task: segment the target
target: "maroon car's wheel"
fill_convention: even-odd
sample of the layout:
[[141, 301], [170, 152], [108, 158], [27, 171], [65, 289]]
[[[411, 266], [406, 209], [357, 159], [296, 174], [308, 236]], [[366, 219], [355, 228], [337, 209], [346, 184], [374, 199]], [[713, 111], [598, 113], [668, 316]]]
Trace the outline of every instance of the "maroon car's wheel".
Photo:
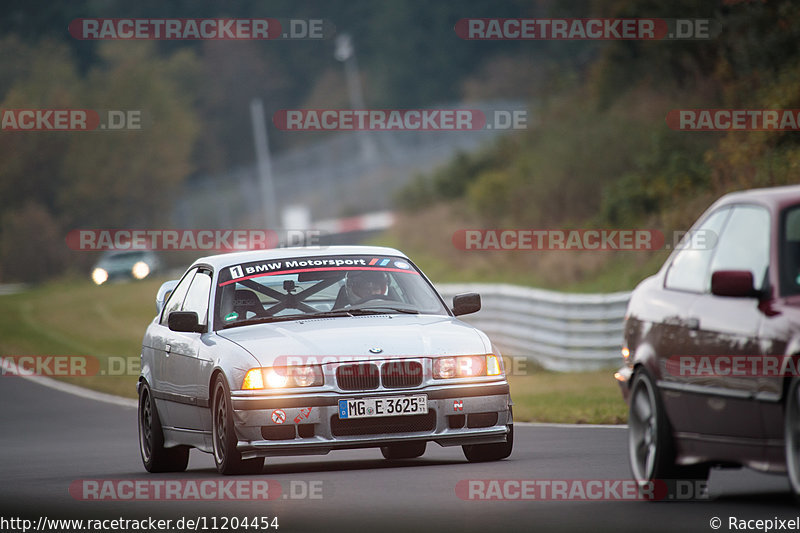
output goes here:
[[795, 496], [800, 496], [800, 380], [796, 378], [791, 382], [787, 396], [785, 408], [785, 447], [787, 468], [791, 489]]
[[[704, 480], [708, 478], [709, 468], [706, 464], [684, 466], [676, 465], [675, 460], [672, 430], [666, 415], [656, 386], [646, 371], [640, 369], [635, 375], [632, 387], [629, 414], [629, 460], [633, 476], [644, 494], [652, 494], [651, 482], [657, 480], [662, 482], [679, 479], [688, 480]], [[666, 483], [667, 489], [671, 491], [672, 483]]]
[[237, 449], [238, 440], [235, 431], [233, 413], [228, 388], [222, 375], [218, 375], [214, 383], [212, 408], [212, 431], [213, 453], [218, 472], [225, 475], [260, 473], [263, 468], [264, 458], [256, 458], [243, 460], [241, 454]]
[[629, 413], [629, 458], [632, 472], [635, 480], [641, 484], [657, 478], [664, 469], [664, 456], [667, 452], [667, 443], [665, 421], [660, 408], [660, 402], [656, 395], [655, 387], [645, 372], [640, 372], [635, 377], [632, 390]]
[[178, 472], [183, 471], [187, 468], [189, 456], [189, 446], [180, 446], [169, 448], [165, 448], [162, 428], [154, 400], [150, 388], [144, 381], [140, 386], [139, 395], [138, 418], [138, 427], [140, 450], [143, 463], [148, 472]]

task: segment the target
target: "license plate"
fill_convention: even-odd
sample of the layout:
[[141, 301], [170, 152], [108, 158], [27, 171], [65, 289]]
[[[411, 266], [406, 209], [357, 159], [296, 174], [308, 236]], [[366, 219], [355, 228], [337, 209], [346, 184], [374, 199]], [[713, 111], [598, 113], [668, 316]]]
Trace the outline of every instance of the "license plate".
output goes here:
[[339, 419], [347, 419], [424, 414], [428, 414], [427, 396], [423, 395], [415, 396], [401, 396], [378, 398], [367, 398], [339, 400]]

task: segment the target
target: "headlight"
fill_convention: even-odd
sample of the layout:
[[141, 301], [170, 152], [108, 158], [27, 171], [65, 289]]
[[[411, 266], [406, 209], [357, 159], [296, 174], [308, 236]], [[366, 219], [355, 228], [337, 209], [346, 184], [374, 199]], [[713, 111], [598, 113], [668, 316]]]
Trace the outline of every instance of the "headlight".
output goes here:
[[260, 368], [255, 368], [248, 371], [243, 381], [242, 390], [275, 389], [297, 387], [303, 387], [320, 386], [324, 384], [324, 380], [321, 367], [318, 365], [311, 365], [307, 366], [295, 366]]
[[138, 261], [140, 262], [135, 263], [131, 271], [134, 278], [139, 279], [143, 279], [148, 276], [150, 272], [150, 268], [148, 264], [142, 261]]
[[108, 275], [107, 271], [99, 267], [94, 269], [91, 276], [93, 281], [98, 285], [102, 284], [108, 280]]
[[502, 372], [498, 356], [491, 354], [483, 355], [448, 357], [438, 358], [434, 360], [433, 371], [433, 378], [438, 379], [463, 378], [469, 377], [488, 376], [501, 376]]

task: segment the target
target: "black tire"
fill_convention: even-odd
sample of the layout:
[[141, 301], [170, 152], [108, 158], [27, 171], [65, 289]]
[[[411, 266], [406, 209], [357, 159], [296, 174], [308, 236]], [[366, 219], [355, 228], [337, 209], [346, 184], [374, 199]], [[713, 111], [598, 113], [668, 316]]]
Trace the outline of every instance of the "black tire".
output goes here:
[[643, 494], [653, 494], [654, 480], [665, 484], [668, 494], [659, 495], [656, 499], [667, 498], [675, 488], [671, 480], [704, 481], [708, 479], [710, 466], [703, 464], [684, 466], [675, 464], [674, 440], [671, 426], [665, 412], [658, 389], [646, 371], [641, 370], [636, 373], [632, 384], [628, 424], [629, 428], [628, 433], [629, 463], [633, 477]]
[[796, 498], [800, 499], [800, 380], [794, 378], [790, 383], [786, 398], [784, 416], [786, 466], [791, 489], [793, 494]]
[[264, 458], [256, 458], [243, 460], [241, 454], [236, 448], [238, 441], [235, 430], [232, 407], [227, 383], [222, 375], [218, 375], [214, 382], [212, 390], [212, 401], [211, 405], [213, 454], [218, 473], [225, 475], [256, 474], [262, 471], [264, 463]]
[[146, 382], [142, 382], [139, 389], [138, 424], [139, 444], [140, 452], [145, 469], [150, 473], [169, 472], [181, 472], [187, 470], [190, 448], [186, 446], [180, 446], [169, 448], [164, 448], [164, 440], [163, 431], [151, 390]]
[[411, 459], [420, 457], [425, 453], [427, 442], [425, 441], [416, 441], [414, 442], [386, 446], [380, 447], [382, 455], [385, 459], [390, 460]]
[[[511, 455], [513, 448], [514, 431], [513, 428], [513, 414], [512, 421], [508, 426], [508, 430], [506, 442], [499, 443], [472, 445], [466, 445], [462, 446], [463, 453], [469, 462], [481, 462], [496, 461], [504, 459]], [[509, 407], [509, 412], [511, 415], [511, 410]]]

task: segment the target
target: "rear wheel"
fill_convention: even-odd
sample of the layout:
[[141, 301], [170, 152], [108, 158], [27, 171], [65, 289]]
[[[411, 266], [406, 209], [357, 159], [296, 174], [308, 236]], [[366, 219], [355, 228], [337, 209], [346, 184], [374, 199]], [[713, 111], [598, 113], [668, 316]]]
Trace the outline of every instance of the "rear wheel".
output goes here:
[[246, 474], [253, 474], [260, 473], [263, 468], [264, 458], [256, 458], [243, 460], [241, 454], [237, 449], [238, 439], [235, 432], [233, 413], [230, 401], [230, 394], [223, 375], [219, 375], [214, 382], [212, 408], [212, 432], [213, 454], [218, 472], [225, 475]]
[[179, 446], [165, 449], [163, 431], [151, 390], [146, 382], [141, 383], [139, 393], [138, 418], [138, 431], [141, 457], [146, 470], [153, 473], [164, 472], [181, 472], [187, 469], [190, 450], [188, 446]]
[[785, 410], [785, 450], [788, 475], [792, 491], [796, 497], [800, 497], [800, 380], [794, 378], [790, 384], [786, 399]]
[[[642, 492], [646, 494], [652, 494], [652, 482], [658, 480], [664, 482], [677, 479], [700, 481], [707, 480], [710, 468], [706, 465], [681, 466], [676, 464], [672, 431], [656, 387], [646, 371], [642, 370], [635, 375], [632, 387], [628, 426], [629, 460], [632, 473]], [[668, 491], [672, 485], [667, 483]]]
[[381, 452], [384, 458], [389, 460], [408, 459], [416, 458], [422, 456], [425, 452], [427, 443], [424, 441], [413, 442], [386, 446], [381, 447]]

